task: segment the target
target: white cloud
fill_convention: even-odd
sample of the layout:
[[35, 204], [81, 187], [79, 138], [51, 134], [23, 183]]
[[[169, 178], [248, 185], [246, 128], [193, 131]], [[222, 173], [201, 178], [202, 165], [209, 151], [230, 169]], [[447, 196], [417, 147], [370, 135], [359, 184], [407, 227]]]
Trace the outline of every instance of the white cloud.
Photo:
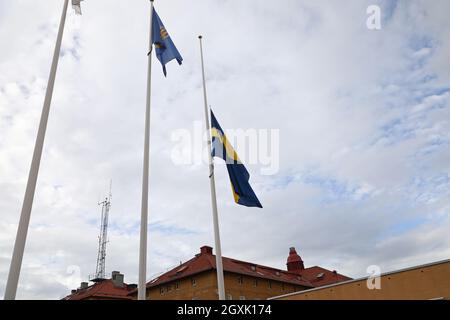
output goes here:
[[[260, 166], [249, 166], [251, 181], [265, 209], [257, 210], [234, 206], [225, 167], [216, 167], [222, 244], [224, 255], [284, 268], [289, 246], [297, 246], [307, 266], [317, 264], [354, 276], [364, 275], [368, 265], [377, 264], [384, 270], [448, 258], [450, 152], [449, 115], [450, 26], [447, 16], [449, 1], [399, 1], [393, 6], [384, 1], [377, 1], [386, 15], [381, 31], [370, 31], [365, 27], [367, 6], [374, 1], [350, 1], [345, 5], [331, 1], [285, 1], [282, 7], [259, 1], [202, 1], [193, 4], [185, 1], [159, 2], [156, 8], [184, 59], [182, 67], [170, 62], [165, 80], [158, 61], [154, 62], [153, 82], [150, 190], [149, 277], [192, 257], [202, 244], [213, 244], [208, 177], [206, 166], [177, 166], [171, 162], [172, 133], [179, 128], [191, 129], [194, 121], [203, 121], [202, 96], [197, 34], [203, 33], [209, 99], [223, 128], [280, 128], [280, 172], [274, 176], [258, 175]], [[148, 29], [148, 7], [143, 3], [84, 1], [83, 16], [68, 15], [60, 61], [18, 293], [19, 298], [60, 298], [68, 293], [74, 279], [68, 268], [79, 265], [82, 280], [95, 271], [99, 214], [98, 200], [107, 192], [110, 177], [114, 181], [107, 269], [124, 271], [126, 281], [137, 282], [138, 242]], [[54, 0], [36, 4], [31, 1], [0, 2], [0, 43], [9, 43], [0, 50], [0, 213], [0, 295], [3, 294], [60, 15], [61, 2]]]

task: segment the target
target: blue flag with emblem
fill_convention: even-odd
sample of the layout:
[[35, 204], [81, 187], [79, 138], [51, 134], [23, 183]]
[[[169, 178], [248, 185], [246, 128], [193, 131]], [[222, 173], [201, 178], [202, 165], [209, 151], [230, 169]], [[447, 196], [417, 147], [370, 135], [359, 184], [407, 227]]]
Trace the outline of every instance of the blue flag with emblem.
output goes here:
[[161, 63], [163, 68], [164, 75], [167, 76], [166, 65], [170, 60], [176, 59], [180, 66], [182, 63], [183, 59], [175, 46], [163, 24], [157, 13], [155, 9], [153, 9], [152, 26], [152, 37], [151, 41], [155, 46], [155, 52], [158, 59]]
[[228, 141], [214, 114], [211, 109], [211, 124], [212, 146], [212, 156], [221, 158], [225, 160], [232, 187], [235, 202], [238, 204], [249, 207], [257, 207], [262, 208], [261, 204], [250, 185], [249, 182], [250, 175], [240, 160], [237, 154]]

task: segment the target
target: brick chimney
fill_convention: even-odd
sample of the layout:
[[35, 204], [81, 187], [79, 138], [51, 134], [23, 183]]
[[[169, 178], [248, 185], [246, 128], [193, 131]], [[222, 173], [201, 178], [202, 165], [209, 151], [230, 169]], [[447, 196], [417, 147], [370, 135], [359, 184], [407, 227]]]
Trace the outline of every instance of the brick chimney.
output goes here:
[[202, 246], [200, 249], [200, 253], [203, 254], [212, 255], [213, 253], [213, 248], [209, 246]]
[[80, 289], [82, 290], [88, 288], [88, 282], [81, 282]]
[[124, 287], [124, 275], [119, 272], [120, 271], [113, 271], [112, 274], [112, 279], [111, 279], [114, 285], [118, 287]]
[[287, 261], [287, 270], [291, 272], [295, 272], [300, 271], [305, 269], [304, 266], [304, 264], [301, 258], [297, 253], [295, 248], [293, 247], [291, 247]]

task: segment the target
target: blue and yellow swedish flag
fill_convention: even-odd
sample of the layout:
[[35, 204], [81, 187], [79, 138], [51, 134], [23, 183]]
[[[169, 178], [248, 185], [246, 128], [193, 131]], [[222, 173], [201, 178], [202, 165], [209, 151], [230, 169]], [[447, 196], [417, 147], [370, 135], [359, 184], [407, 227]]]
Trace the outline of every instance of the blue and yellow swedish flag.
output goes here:
[[236, 203], [249, 207], [257, 207], [262, 208], [262, 206], [249, 183], [250, 176], [244, 165], [243, 165], [235, 151], [228, 141], [213, 112], [211, 110], [211, 124], [212, 146], [212, 156], [221, 158], [225, 160], [231, 183], [234, 197]]
[[155, 52], [158, 59], [161, 63], [163, 68], [164, 75], [167, 76], [166, 65], [170, 60], [176, 59], [181, 66], [183, 59], [175, 46], [163, 24], [157, 13], [155, 9], [153, 9], [152, 26], [152, 37], [151, 41], [155, 46]]

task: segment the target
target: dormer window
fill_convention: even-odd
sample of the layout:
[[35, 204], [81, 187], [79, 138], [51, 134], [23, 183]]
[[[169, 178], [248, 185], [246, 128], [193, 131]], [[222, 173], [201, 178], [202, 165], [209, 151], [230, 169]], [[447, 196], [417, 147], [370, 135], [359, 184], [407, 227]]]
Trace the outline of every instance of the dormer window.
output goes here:
[[177, 274], [182, 272], [186, 270], [188, 267], [189, 266], [183, 266], [176, 271]]

